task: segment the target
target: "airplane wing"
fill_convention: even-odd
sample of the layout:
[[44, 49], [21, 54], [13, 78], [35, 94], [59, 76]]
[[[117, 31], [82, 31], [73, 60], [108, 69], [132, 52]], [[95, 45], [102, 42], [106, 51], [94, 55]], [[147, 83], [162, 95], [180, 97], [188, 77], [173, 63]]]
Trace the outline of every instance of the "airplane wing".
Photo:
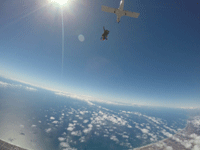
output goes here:
[[137, 17], [141, 14], [139, 13], [127, 11], [124, 11], [126, 17], [127, 16], [135, 18], [139, 18]]
[[113, 8], [105, 6], [102, 5], [101, 10], [106, 12], [115, 13], [117, 9], [115, 8]]

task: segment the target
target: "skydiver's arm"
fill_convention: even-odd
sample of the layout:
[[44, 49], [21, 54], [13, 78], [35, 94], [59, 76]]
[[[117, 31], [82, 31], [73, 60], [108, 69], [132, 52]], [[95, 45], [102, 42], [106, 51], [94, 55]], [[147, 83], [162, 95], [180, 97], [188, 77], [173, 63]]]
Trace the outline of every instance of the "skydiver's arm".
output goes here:
[[104, 32], [105, 30], [105, 28], [103, 27]]

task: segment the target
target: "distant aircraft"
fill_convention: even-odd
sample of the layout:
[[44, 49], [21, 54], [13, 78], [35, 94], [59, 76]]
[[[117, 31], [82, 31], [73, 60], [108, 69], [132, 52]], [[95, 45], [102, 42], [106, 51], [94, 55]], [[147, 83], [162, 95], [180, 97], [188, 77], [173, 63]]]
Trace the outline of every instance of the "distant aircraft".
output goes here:
[[104, 27], [103, 26], [104, 32], [102, 35], [101, 40], [106, 40], [104, 39], [109, 40], [107, 39], [109, 32], [107, 29], [106, 31]]
[[124, 6], [124, 0], [121, 0], [120, 3], [120, 5], [118, 9], [116, 8], [112, 8], [105, 6], [102, 5], [102, 6], [101, 10], [106, 12], [115, 13], [117, 16], [117, 22], [119, 23], [120, 22], [120, 18], [123, 16], [127, 16], [135, 18], [139, 18], [137, 17], [141, 14], [139, 13], [134, 12], [126, 11], [123, 10]]

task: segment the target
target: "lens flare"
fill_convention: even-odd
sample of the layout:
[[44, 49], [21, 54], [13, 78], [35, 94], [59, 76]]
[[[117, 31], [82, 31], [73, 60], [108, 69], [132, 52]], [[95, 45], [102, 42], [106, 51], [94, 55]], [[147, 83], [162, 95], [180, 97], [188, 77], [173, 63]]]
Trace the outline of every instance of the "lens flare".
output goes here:
[[63, 15], [63, 11], [61, 8], [62, 20], [62, 71], [61, 76], [63, 76], [63, 71], [64, 57], [64, 28]]
[[83, 42], [85, 39], [83, 35], [81, 33], [78, 37], [79, 41]]

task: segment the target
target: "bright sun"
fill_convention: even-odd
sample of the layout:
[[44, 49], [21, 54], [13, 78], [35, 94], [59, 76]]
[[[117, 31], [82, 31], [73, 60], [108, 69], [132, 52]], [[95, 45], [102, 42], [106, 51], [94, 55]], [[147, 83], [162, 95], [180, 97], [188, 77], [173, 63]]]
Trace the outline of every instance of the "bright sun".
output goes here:
[[55, 2], [61, 5], [65, 5], [63, 4], [67, 3], [68, 0], [51, 0], [51, 2]]

